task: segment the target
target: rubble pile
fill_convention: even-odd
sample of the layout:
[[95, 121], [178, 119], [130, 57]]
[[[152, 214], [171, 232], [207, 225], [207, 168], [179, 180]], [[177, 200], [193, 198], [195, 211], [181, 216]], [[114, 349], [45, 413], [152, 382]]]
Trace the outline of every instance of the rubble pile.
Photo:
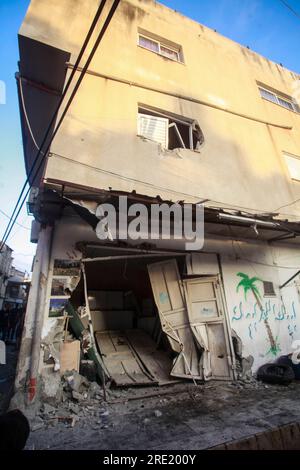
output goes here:
[[36, 431], [58, 425], [59, 422], [67, 427], [73, 427], [83, 419], [85, 425], [96, 426], [100, 429], [108, 427], [107, 419], [109, 415], [108, 406], [104, 399], [103, 391], [100, 385], [96, 381], [91, 382], [85, 377], [79, 374], [76, 370], [65, 372], [61, 379], [62, 385], [62, 399], [54, 404], [50, 404], [46, 402], [42, 404], [38, 412], [31, 423], [31, 431]]

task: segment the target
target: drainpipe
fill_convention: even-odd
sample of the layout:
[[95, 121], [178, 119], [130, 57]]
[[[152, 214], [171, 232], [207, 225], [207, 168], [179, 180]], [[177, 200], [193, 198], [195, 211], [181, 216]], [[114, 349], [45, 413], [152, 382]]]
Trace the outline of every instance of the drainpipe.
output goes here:
[[33, 330], [31, 348], [29, 373], [28, 390], [27, 403], [30, 404], [35, 400], [37, 389], [37, 379], [39, 371], [41, 341], [41, 337], [45, 314], [46, 294], [48, 276], [52, 245], [53, 226], [47, 226], [41, 229], [39, 236], [38, 246], [38, 250], [37, 250], [39, 257], [38, 261], [40, 266], [35, 280], [37, 292], [35, 308], [33, 310], [34, 314], [32, 319], [33, 321]]

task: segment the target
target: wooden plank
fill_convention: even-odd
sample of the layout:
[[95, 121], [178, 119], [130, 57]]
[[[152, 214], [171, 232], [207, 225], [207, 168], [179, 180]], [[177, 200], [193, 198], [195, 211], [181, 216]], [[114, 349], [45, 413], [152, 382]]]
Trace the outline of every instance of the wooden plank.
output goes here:
[[164, 385], [177, 382], [177, 380], [171, 377], [170, 373], [172, 368], [172, 361], [164, 351], [158, 350], [156, 344], [149, 335], [142, 331], [138, 330], [126, 331], [126, 335], [129, 340], [132, 347], [140, 358], [143, 364], [152, 376], [158, 383], [160, 385]]
[[60, 356], [60, 374], [63, 375], [67, 371], [76, 370], [78, 373], [80, 362], [80, 341], [75, 341], [62, 343], [61, 351]]
[[140, 385], [146, 385], [156, 382], [149, 376], [148, 372], [138, 360], [127, 339], [124, 333], [116, 331], [109, 332], [96, 332], [95, 337], [104, 363], [109, 373], [111, 378], [117, 386]]

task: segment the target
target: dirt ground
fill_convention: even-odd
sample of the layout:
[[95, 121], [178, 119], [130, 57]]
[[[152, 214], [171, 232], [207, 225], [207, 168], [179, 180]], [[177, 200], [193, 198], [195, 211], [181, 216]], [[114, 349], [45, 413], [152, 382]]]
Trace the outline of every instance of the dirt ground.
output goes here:
[[[251, 383], [210, 383], [196, 386], [192, 384], [182, 383], [167, 387], [117, 391], [109, 393], [109, 403], [104, 402], [102, 398], [76, 404], [68, 402], [57, 409], [47, 406], [32, 424], [32, 431], [25, 449], [57, 449], [72, 450], [76, 449], [103, 450], [195, 450], [206, 449], [222, 443], [241, 438], [279, 426], [300, 420], [300, 382], [294, 382], [288, 386], [264, 385], [253, 380]], [[134, 399], [140, 395], [145, 395], [143, 399]], [[155, 393], [159, 393], [158, 397], [150, 397]]]

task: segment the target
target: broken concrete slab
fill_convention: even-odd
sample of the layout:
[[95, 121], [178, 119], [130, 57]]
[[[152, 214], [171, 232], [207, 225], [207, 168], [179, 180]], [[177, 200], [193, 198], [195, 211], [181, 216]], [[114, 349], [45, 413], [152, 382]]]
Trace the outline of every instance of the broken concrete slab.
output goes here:
[[67, 383], [70, 389], [71, 390], [80, 393], [86, 392], [89, 388], [90, 387], [90, 383], [86, 378], [79, 374], [76, 370], [72, 370], [65, 373], [63, 377], [64, 379]]

